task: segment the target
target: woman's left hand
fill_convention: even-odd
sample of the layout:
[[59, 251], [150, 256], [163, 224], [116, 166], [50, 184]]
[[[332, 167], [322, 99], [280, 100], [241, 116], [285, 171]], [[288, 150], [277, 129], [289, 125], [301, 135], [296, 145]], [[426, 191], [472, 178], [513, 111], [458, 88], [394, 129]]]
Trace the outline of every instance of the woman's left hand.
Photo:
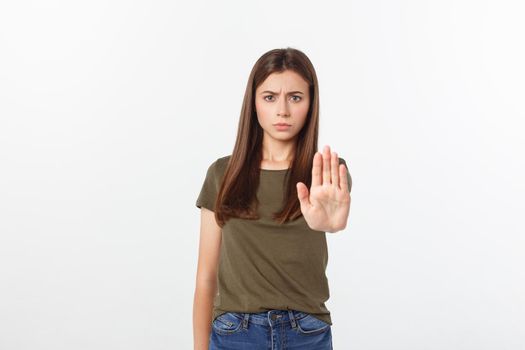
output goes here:
[[314, 230], [333, 233], [345, 228], [348, 219], [351, 199], [348, 187], [347, 170], [344, 164], [339, 165], [339, 158], [336, 152], [330, 152], [329, 146], [325, 146], [322, 155], [317, 151], [314, 156], [312, 171], [312, 184], [309, 192], [305, 183], [297, 182], [297, 191], [302, 213], [309, 227]]

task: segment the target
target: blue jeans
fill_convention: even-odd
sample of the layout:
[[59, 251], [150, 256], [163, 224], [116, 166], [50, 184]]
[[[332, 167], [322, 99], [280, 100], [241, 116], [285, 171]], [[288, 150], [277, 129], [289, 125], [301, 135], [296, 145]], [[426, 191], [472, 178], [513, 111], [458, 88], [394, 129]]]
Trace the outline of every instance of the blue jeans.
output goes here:
[[212, 321], [212, 329], [210, 335], [209, 350], [312, 350], [332, 350], [332, 340], [331, 325], [307, 313], [293, 310], [270, 310], [262, 313], [246, 313], [228, 312], [219, 316]]

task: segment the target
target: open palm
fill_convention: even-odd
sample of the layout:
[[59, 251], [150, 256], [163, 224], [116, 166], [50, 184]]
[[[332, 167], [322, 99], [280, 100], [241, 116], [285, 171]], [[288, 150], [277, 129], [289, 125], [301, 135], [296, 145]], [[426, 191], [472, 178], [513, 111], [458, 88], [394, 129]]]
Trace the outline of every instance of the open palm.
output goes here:
[[330, 152], [329, 146], [325, 146], [323, 153], [316, 152], [313, 159], [312, 176], [312, 182], [310, 192], [304, 183], [300, 182], [297, 183], [297, 192], [300, 203], [301, 211], [309, 227], [314, 230], [333, 233], [345, 228], [349, 213], [351, 197], [348, 189], [347, 170], [344, 164], [339, 165], [339, 159], [336, 152]]

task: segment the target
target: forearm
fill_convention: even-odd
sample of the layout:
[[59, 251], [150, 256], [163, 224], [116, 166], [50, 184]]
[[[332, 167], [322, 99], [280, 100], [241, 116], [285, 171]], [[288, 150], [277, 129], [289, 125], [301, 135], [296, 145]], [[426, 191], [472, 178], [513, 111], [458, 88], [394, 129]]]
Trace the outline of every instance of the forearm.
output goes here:
[[213, 308], [213, 300], [217, 290], [217, 286], [216, 282], [210, 282], [197, 282], [194, 295], [193, 318], [194, 350], [208, 350], [209, 344], [209, 340], [211, 329], [212, 312]]

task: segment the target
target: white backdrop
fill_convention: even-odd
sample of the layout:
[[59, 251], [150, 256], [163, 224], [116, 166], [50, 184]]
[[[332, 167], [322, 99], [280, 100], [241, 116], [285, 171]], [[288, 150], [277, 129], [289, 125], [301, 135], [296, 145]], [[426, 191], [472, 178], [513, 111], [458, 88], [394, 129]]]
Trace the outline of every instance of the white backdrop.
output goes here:
[[328, 237], [330, 298], [326, 306], [332, 311], [334, 348], [364, 350], [389, 349], [517, 349], [525, 349], [525, 226], [523, 219], [525, 184], [524, 129], [525, 63], [523, 6], [519, 1], [407, 0], [252, 2], [123, 1], [1, 1], [0, 10], [0, 350], [73, 349], [192, 349], [192, 305], [196, 270], [200, 217], [195, 202], [209, 163], [232, 152], [245, 85], [254, 62], [269, 49], [291, 46], [307, 53], [317, 70], [321, 100], [320, 145], [328, 144], [346, 160], [353, 179], [352, 203], [348, 228]]

